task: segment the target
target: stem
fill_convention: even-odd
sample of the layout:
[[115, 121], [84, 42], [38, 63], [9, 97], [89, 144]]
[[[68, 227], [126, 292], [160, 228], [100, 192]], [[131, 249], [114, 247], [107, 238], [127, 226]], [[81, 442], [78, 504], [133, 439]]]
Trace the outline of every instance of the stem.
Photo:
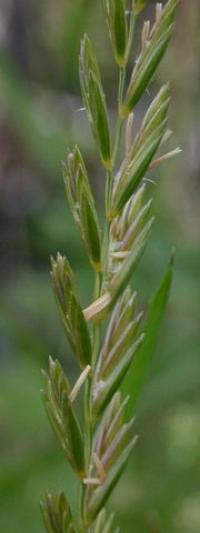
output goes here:
[[[89, 471], [91, 460], [93, 437], [93, 431], [90, 413], [91, 393], [94, 372], [100, 344], [100, 325], [98, 321], [95, 321], [93, 328], [93, 342], [92, 365], [91, 374], [88, 378], [85, 386], [84, 405], [84, 416], [85, 426], [84, 431], [85, 453], [85, 458], [86, 472], [89, 478]], [[121, 67], [119, 74], [118, 105], [118, 117], [116, 126], [114, 147], [112, 156], [113, 166], [115, 165], [120, 145], [122, 128], [124, 119], [120, 115], [121, 103], [122, 105], [126, 71], [125, 67]], [[106, 260], [109, 244], [109, 213], [111, 201], [112, 183], [112, 172], [107, 169], [106, 180], [105, 200], [106, 218], [106, 224], [103, 242], [104, 265]], [[85, 533], [88, 531], [84, 509], [84, 503], [87, 486], [82, 483], [80, 489], [80, 533]], [[95, 282], [94, 301], [100, 296], [102, 283], [102, 274], [97, 272]]]
[[[113, 151], [113, 156], [112, 158], [113, 162], [113, 166], [115, 165], [118, 153], [120, 147], [121, 133], [124, 119], [122, 118], [121, 113], [121, 108], [123, 100], [123, 96], [124, 88], [126, 77], [126, 67], [125, 65], [121, 67], [120, 66], [119, 76], [119, 80], [118, 103], [118, 116], [116, 128], [114, 148]], [[130, 24], [129, 35], [126, 53], [126, 63], [127, 63], [131, 48], [132, 45], [135, 28], [135, 24], [136, 18], [134, 8], [132, 10]]]
[[121, 67], [119, 73], [119, 80], [118, 101], [118, 117], [116, 126], [115, 139], [114, 147], [112, 156], [113, 166], [115, 165], [120, 145], [121, 136], [121, 132], [124, 119], [121, 116], [120, 111], [123, 99], [124, 86], [125, 84], [126, 71], [125, 67]]
[[[94, 371], [95, 369], [95, 365], [99, 350], [100, 340], [100, 325], [98, 321], [94, 323], [93, 330], [93, 348], [91, 366], [91, 374], [88, 378], [85, 386], [84, 395], [84, 434], [85, 456], [85, 460], [86, 474], [89, 478], [89, 471], [91, 460], [93, 437], [93, 430], [90, 411], [91, 397], [91, 391]], [[87, 525], [85, 523], [84, 503], [85, 495], [87, 487], [84, 483], [81, 483], [80, 490], [80, 533], [84, 533], [88, 531]], [[95, 300], [100, 296], [102, 279], [102, 274], [97, 272], [95, 281], [94, 300]]]
[[105, 198], [106, 214], [106, 219], [109, 220], [109, 215], [111, 195], [112, 176], [112, 175], [111, 171], [107, 171], [106, 178]]
[[[98, 355], [100, 340], [100, 323], [97, 321], [94, 322], [93, 331], [93, 344], [92, 363], [92, 375], [94, 370], [96, 361]], [[94, 297], [94, 301], [99, 298], [99, 297], [101, 293], [102, 277], [102, 273], [101, 272], [96, 274], [95, 286]]]
[[[124, 119], [121, 117], [120, 112], [121, 106], [123, 99], [124, 86], [125, 82], [126, 72], [126, 67], [120, 67], [119, 74], [118, 102], [118, 116], [116, 125], [114, 147], [112, 157], [112, 163], [114, 168], [119, 150], [120, 145], [122, 128]], [[112, 183], [112, 172], [108, 170], [106, 176], [106, 185], [105, 198], [106, 214], [107, 224], [105, 237], [105, 241], [107, 241], [107, 237], [109, 226], [109, 214], [111, 201]]]

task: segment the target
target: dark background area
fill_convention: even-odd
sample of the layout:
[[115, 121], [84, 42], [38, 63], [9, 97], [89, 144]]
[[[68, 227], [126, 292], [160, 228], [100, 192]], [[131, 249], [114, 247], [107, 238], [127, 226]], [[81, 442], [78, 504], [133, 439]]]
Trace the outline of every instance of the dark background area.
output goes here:
[[[76, 483], [49, 428], [40, 397], [41, 380], [40, 369], [47, 366], [48, 354], [60, 358], [73, 380], [77, 372], [58, 319], [49, 277], [50, 257], [58, 251], [68, 256], [75, 271], [83, 305], [90, 303], [91, 273], [80, 238], [66, 203], [61, 173], [61, 162], [68, 147], [78, 142], [86, 159], [95, 196], [101, 211], [104, 178], [84, 113], [77, 110], [82, 106], [78, 77], [78, 58], [80, 37], [87, 30], [94, 41], [101, 67], [111, 117], [115, 117], [117, 75], [99, 1], [89, 0], [1, 0], [0, 11], [0, 279], [0, 451], [1, 463], [0, 490], [0, 531], [8, 533], [43, 532], [38, 502], [46, 489], [66, 489], [73, 504], [76, 493]], [[137, 427], [140, 437], [127, 470], [113, 496], [111, 503], [124, 533], [199, 533], [200, 529], [200, 393], [200, 332], [199, 328], [200, 306], [200, 233], [199, 229], [200, 187], [200, 8], [198, 0], [180, 0], [173, 40], [153, 85], [137, 109], [136, 122], [141, 118], [154, 92], [167, 79], [171, 80], [172, 101], [170, 113], [170, 127], [174, 132], [170, 147], [181, 145], [184, 153], [155, 173], [155, 209], [156, 217], [152, 239], [134, 282], [142, 301], [146, 301], [157, 287], [164, 271], [172, 245], [176, 250], [175, 276], [168, 309], [160, 334], [156, 354], [149, 379], [138, 407]], [[138, 49], [140, 28], [144, 16], [152, 18], [155, 2], [151, 1], [140, 19], [133, 49], [133, 58]]]

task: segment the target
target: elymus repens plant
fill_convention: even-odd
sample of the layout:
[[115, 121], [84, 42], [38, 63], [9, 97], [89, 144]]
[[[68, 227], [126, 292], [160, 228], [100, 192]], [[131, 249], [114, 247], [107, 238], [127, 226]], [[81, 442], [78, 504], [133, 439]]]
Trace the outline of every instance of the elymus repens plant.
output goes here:
[[[166, 50], [172, 33], [177, 0], [169, 0], [164, 8], [160, 2], [155, 5], [155, 19], [152, 25], [147, 19], [141, 31], [141, 47], [130, 78], [127, 69], [137, 18], [149, 0], [101, 0], [115, 59], [119, 72], [119, 79], [116, 128], [112, 136], [102, 81], [97, 59], [90, 38], [86, 34], [81, 43], [79, 70], [83, 101], [105, 175], [105, 228], [101, 230], [85, 163], [78, 146], [68, 153], [63, 167], [65, 187], [69, 206], [81, 233], [89, 261], [94, 273], [94, 300], [86, 309], [82, 309], [77, 292], [73, 272], [67, 258], [58, 254], [57, 258], [52, 260], [52, 280], [61, 319], [69, 342], [80, 369], [80, 375], [74, 386], [70, 383], [58, 360], [49, 359], [49, 373], [44, 372], [44, 385], [42, 394], [48, 418], [68, 461], [80, 481], [80, 493], [75, 516], [73, 516], [66, 496], [62, 493], [53, 495], [48, 492], [41, 504], [42, 512], [46, 529], [49, 533], [106, 533], [117, 532], [113, 517], [106, 512], [105, 506], [126, 465], [137, 439], [134, 427], [134, 418], [127, 420], [127, 405], [132, 406], [134, 415], [136, 401], [143, 386], [153, 353], [154, 341], [169, 291], [172, 274], [172, 260], [170, 263], [160, 286], [150, 305], [148, 317], [143, 319], [143, 311], [138, 309], [137, 295], [130, 286], [131, 279], [149, 240], [153, 221], [151, 192], [152, 188], [144, 177], [162, 162], [179, 152], [178, 148], [172, 151], [156, 156], [157, 150], [164, 145], [170, 135], [167, 125], [170, 91], [168, 82], [162, 87], [151, 103], [137, 132], [133, 135], [134, 108], [146, 91]], [[76, 410], [76, 400], [83, 386], [84, 390], [83, 423], [80, 423]], [[131, 378], [130, 398], [123, 394], [123, 383], [128, 373]]]

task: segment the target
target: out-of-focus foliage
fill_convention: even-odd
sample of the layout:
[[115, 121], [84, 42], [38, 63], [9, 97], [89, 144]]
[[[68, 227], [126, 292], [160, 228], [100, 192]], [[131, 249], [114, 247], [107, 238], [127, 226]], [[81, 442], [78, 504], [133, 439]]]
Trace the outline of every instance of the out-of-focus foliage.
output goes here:
[[[87, 30], [100, 49], [111, 119], [115, 102], [116, 70], [111, 63], [110, 42], [106, 39], [100, 3], [93, 0], [27, 2], [23, 0], [2, 0], [0, 34], [0, 157], [1, 281], [0, 316], [1, 323], [0, 381], [1, 469], [0, 489], [1, 499], [0, 530], [10, 533], [43, 531], [38, 502], [47, 485], [52, 492], [62, 490], [68, 491], [72, 506], [76, 496], [76, 486], [71, 470], [66, 477], [66, 465], [49, 429], [39, 395], [41, 384], [40, 365], [47, 366], [48, 355], [59, 356], [72, 376], [75, 371], [69, 349], [66, 354], [64, 334], [58, 320], [48, 274], [50, 254], [66, 252], [79, 276], [82, 301], [87, 305], [91, 291], [90, 270], [84, 259], [84, 249], [70, 214], [66, 210], [65, 195], [61, 176], [60, 163], [67, 147], [78, 141], [87, 161], [92, 185], [97, 199], [101, 205], [102, 178], [97, 161], [93, 157], [93, 141], [83, 112], [78, 111], [81, 105], [80, 90], [77, 81], [77, 61], [80, 37]], [[179, 4], [175, 35], [168, 55], [160, 70], [161, 81], [170, 75], [172, 88], [171, 125], [176, 132], [177, 142], [183, 149], [183, 155], [167, 165], [162, 172], [155, 170], [154, 187], [156, 191], [158, 220], [153, 231], [153, 239], [134, 282], [145, 299], [153, 293], [157, 279], [161, 276], [172, 245], [176, 247], [176, 268], [170, 303], [159, 340], [155, 359], [138, 408], [136, 424], [140, 438], [134, 452], [132, 462], [113, 498], [112, 506], [120, 516], [124, 532], [147, 532], [198, 533], [200, 529], [199, 452], [200, 427], [199, 423], [200, 347], [199, 321], [200, 309], [199, 271], [200, 267], [199, 236], [200, 177], [199, 140], [200, 119], [199, 62], [199, 31], [200, 13], [198, 0], [184, 0]], [[148, 99], [147, 93], [135, 119], [138, 123], [146, 110]], [[141, 15], [141, 24], [145, 13], [152, 17], [153, 0]], [[157, 88], [155, 82], [151, 90], [153, 96]]]

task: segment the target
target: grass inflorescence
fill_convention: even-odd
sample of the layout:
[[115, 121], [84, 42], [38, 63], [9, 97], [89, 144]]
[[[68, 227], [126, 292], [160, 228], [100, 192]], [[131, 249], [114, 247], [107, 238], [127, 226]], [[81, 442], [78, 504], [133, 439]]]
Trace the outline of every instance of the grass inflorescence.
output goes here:
[[[168, 82], [163, 86], [151, 103], [136, 134], [133, 135], [134, 109], [151, 82], [168, 45], [173, 29], [177, 0], [169, 0], [164, 8], [160, 2], [155, 5], [155, 19], [152, 26], [148, 20], [144, 22], [141, 34], [141, 48], [129, 80], [127, 71], [137, 18], [149, 0], [133, 0], [132, 5], [124, 0], [102, 0], [102, 5], [116, 63], [119, 70], [119, 84], [117, 96], [117, 113], [115, 134], [112, 139], [109, 117], [101, 75], [94, 49], [89, 37], [85, 35], [81, 43], [79, 67], [82, 96], [88, 118], [105, 175], [105, 228], [101, 229], [85, 162], [78, 146], [68, 153], [63, 168], [65, 188], [69, 206], [84, 242], [85, 250], [94, 273], [94, 299], [84, 310], [80, 302], [72, 269], [67, 258], [58, 254], [56, 259], [52, 259], [52, 279], [57, 305], [66, 335], [80, 369], [80, 374], [76, 383], [72, 386], [66, 376], [59, 361], [49, 358], [49, 372], [43, 372], [44, 384], [42, 395], [49, 420], [68, 461], [80, 481], [80, 495], [76, 516], [72, 515], [66, 496], [62, 493], [53, 495], [48, 492], [41, 503], [42, 512], [46, 529], [50, 533], [110, 533], [119, 531], [114, 522], [114, 517], [106, 512], [105, 506], [126, 465], [137, 440], [134, 423], [135, 411], [132, 418], [127, 420], [127, 406], [130, 402], [135, 405], [144, 384], [153, 353], [154, 340], [169, 292], [172, 277], [173, 259], [171, 259], [161, 284], [151, 303], [148, 318], [139, 307], [137, 294], [132, 290], [130, 282], [148, 243], [154, 218], [152, 211], [152, 202], [144, 175], [177, 153], [179, 149], [156, 155], [159, 148], [163, 146], [169, 135], [168, 124], [168, 111], [170, 99], [170, 90]], [[84, 422], [83, 427], [76, 412], [75, 401], [84, 387]], [[129, 396], [123, 396], [123, 382], [130, 368], [132, 377], [132, 389]]]

